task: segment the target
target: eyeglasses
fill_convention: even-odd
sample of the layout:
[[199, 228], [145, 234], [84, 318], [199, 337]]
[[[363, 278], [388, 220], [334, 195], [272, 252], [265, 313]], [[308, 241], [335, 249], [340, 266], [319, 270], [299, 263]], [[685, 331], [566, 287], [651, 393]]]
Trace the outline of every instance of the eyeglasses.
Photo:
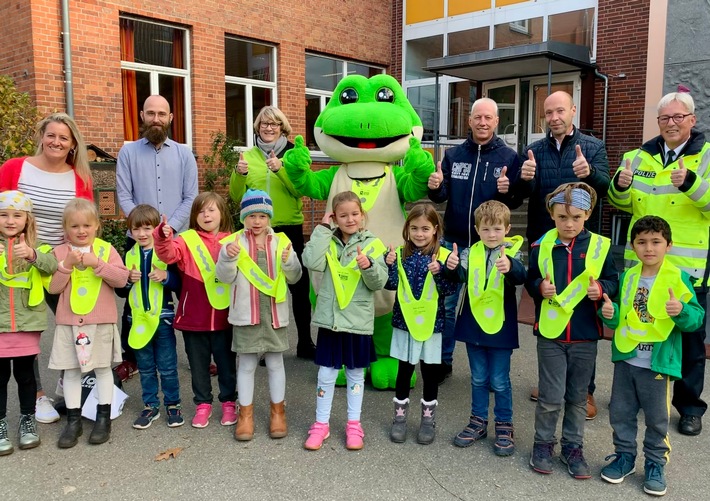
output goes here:
[[281, 127], [281, 123], [267, 122], [260, 122], [260, 127], [264, 129], [268, 128], [272, 129], [276, 129]]
[[156, 114], [158, 118], [163, 119], [167, 118], [169, 114], [165, 112], [162, 111], [157, 113], [153, 111], [148, 111], [144, 112], [144, 114], [147, 118], [152, 119], [156, 117]]
[[667, 125], [671, 119], [676, 125], [680, 124], [684, 121], [686, 117], [693, 115], [691, 112], [687, 114], [675, 114], [671, 116], [665, 115], [658, 116], [657, 119], [660, 125]]

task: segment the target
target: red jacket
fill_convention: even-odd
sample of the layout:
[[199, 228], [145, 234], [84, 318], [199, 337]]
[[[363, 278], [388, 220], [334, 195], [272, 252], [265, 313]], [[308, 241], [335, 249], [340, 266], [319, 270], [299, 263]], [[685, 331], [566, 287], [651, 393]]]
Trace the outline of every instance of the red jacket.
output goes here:
[[[19, 180], [24, 162], [29, 157], [21, 157], [8, 160], [0, 167], [0, 191], [11, 190], [17, 190]], [[86, 184], [75, 172], [76, 188], [76, 197], [86, 199], [92, 201], [94, 200], [92, 183], [90, 178]]]

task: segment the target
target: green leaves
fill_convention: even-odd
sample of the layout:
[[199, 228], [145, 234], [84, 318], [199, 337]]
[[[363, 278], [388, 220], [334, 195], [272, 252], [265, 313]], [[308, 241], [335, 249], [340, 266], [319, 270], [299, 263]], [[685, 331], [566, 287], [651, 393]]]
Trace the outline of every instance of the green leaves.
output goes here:
[[34, 138], [36, 124], [40, 118], [36, 109], [32, 104], [29, 94], [18, 91], [12, 78], [5, 75], [0, 75], [0, 164], [11, 158], [33, 154], [35, 149]]

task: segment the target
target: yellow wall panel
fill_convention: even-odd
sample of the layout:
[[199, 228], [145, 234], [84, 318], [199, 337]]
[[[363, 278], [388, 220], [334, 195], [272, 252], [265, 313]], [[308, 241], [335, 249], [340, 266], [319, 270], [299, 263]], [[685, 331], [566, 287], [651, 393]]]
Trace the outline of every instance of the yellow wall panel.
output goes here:
[[491, 8], [491, 0], [448, 0], [448, 16], [454, 16], [474, 12], [480, 11]]
[[529, 1], [530, 0], [496, 0], [496, 7], [501, 7], [522, 3]]
[[411, 24], [443, 18], [444, 14], [444, 0], [407, 0], [406, 5], [406, 24]]

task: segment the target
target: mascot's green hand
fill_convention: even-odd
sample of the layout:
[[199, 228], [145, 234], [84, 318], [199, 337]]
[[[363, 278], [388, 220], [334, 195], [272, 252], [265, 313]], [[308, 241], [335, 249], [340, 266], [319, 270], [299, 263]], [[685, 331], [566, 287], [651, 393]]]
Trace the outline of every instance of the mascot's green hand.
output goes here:
[[420, 140], [412, 135], [409, 139], [410, 148], [405, 155], [403, 161], [404, 166], [408, 169], [425, 168], [430, 165], [433, 166], [433, 160], [431, 154], [422, 148]]
[[302, 135], [295, 136], [294, 147], [286, 152], [283, 158], [284, 164], [287, 169], [304, 170], [309, 170], [312, 162], [309, 149], [305, 145], [304, 139]]

